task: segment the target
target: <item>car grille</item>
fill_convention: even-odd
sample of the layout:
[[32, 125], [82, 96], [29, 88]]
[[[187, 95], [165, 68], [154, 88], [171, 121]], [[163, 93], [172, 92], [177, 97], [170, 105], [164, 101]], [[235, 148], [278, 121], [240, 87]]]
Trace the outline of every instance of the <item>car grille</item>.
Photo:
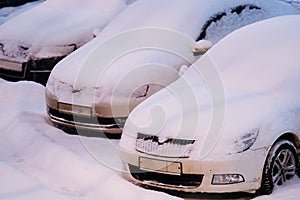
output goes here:
[[191, 151], [192, 146], [196, 140], [178, 139], [170, 138], [163, 142], [160, 142], [158, 137], [156, 136], [139, 133], [138, 134], [136, 142], [136, 150], [147, 154], [154, 155], [169, 157], [189, 157], [189, 155]]
[[129, 163], [129, 169], [132, 176], [134, 178], [140, 181], [142, 181], [146, 183], [148, 182], [152, 185], [164, 185], [176, 187], [186, 187], [193, 188], [198, 187], [201, 185], [203, 178], [204, 175], [198, 174], [187, 174], [175, 175], [159, 173], [155, 172], [151, 172], [143, 170], [136, 166], [130, 165]]

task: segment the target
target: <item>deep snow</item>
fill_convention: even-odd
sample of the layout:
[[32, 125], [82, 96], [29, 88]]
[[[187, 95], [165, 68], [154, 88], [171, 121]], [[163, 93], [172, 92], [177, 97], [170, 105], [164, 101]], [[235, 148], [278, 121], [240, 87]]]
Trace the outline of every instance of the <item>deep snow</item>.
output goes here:
[[[46, 200], [87, 199], [92, 200], [100, 199], [150, 199], [177, 199], [164, 193], [147, 190], [136, 186], [124, 180], [120, 177], [119, 172], [105, 166], [95, 159], [87, 150], [78, 136], [71, 136], [66, 134], [60, 130], [53, 127], [48, 121], [45, 109], [44, 94], [44, 88], [38, 84], [30, 82], [9, 83], [0, 79], [0, 99], [1, 103], [0, 108], [0, 134], [1, 138], [0, 143], [0, 199], [27, 200], [38, 200], [42, 197]], [[276, 187], [272, 195], [258, 197], [257, 200], [290, 199], [298, 200], [299, 195], [300, 179], [297, 178], [290, 181], [283, 187]], [[115, 152], [108, 155], [113, 159], [117, 158], [116, 152], [102, 148], [103, 152]], [[105, 139], [89, 139], [99, 144], [106, 144]]]
[[[44, 96], [44, 88], [38, 84], [30, 82], [9, 83], [1, 80], [0, 85], [0, 99], [1, 103], [0, 108], [0, 134], [1, 138], [0, 143], [0, 199], [29, 199], [33, 200], [42, 198], [51, 200], [58, 199], [131, 199], [177, 199], [166, 194], [143, 189], [132, 184], [124, 180], [120, 177], [119, 172], [104, 166], [91, 155], [83, 144], [80, 137], [68, 135], [50, 125], [46, 114]], [[105, 144], [106, 139], [88, 139], [99, 144]], [[102, 148], [103, 152], [109, 153], [111, 152]], [[116, 158], [117, 154], [108, 157]]]
[[[0, 79], [0, 111], [0, 133], [1, 137], [0, 144], [0, 199], [12, 199], [16, 200], [39, 199], [69, 199], [159, 199], [175, 199], [167, 194], [147, 190], [137, 187], [126, 181], [120, 177], [118, 172], [106, 167], [96, 160], [86, 149], [83, 145], [82, 140], [76, 136], [67, 135], [63, 132], [53, 127], [48, 120], [45, 109], [44, 94], [44, 87], [37, 84], [29, 82], [10, 83]], [[293, 199], [298, 200], [300, 195], [300, 179], [295, 178], [282, 187], [276, 187], [272, 195], [254, 198], [259, 200], [288, 199]], [[98, 143], [106, 143], [104, 139], [96, 139]], [[116, 154], [111, 157], [116, 158]]]

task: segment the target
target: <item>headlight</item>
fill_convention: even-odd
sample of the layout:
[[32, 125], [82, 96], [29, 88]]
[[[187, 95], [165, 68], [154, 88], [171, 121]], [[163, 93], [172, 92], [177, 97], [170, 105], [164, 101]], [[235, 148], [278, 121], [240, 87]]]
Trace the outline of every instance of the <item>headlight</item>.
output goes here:
[[254, 143], [255, 142], [259, 132], [257, 129], [256, 131], [254, 131], [250, 133], [244, 135], [237, 140], [235, 142], [235, 149], [237, 153], [240, 153], [249, 149]]
[[242, 175], [238, 174], [222, 174], [218, 175], [214, 175], [213, 177], [212, 184], [214, 185], [218, 185], [233, 184], [237, 183], [244, 182], [244, 177]]

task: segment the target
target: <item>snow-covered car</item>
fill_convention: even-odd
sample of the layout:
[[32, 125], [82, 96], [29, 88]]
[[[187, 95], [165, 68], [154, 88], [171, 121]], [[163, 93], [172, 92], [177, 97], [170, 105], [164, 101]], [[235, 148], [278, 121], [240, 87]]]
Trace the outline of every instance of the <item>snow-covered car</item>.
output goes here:
[[[50, 76], [46, 88], [46, 96], [48, 113], [52, 121], [60, 126], [110, 133], [120, 133], [128, 114], [134, 107], [165, 86], [176, 80], [179, 76], [189, 65], [197, 60], [199, 56], [193, 56], [193, 46], [196, 41], [206, 41], [205, 48], [213, 45], [230, 32], [248, 24], [271, 17], [283, 15], [295, 14], [296, 10], [291, 5], [275, 0], [244, 0], [240, 1], [230, 0], [226, 1], [218, 0], [191, 0], [187, 1], [177, 0], [139, 0], [127, 8], [110, 23], [94, 40], [70, 55], [56, 66]], [[170, 30], [188, 37], [194, 43], [183, 43], [171, 37], [164, 38], [160, 43], [168, 44], [181, 53], [180, 57], [172, 52], [164, 51], [159, 48], [138, 48], [133, 51], [128, 51], [126, 55], [121, 55], [110, 63], [109, 67], [99, 64], [111, 57], [109, 50], [113, 54], [133, 44], [139, 44], [154, 38], [158, 41], [165, 37], [146, 30], [150, 27], [163, 30]], [[144, 31], [145, 35], [122, 39], [130, 30]], [[107, 45], [107, 52], [97, 53], [95, 49], [102, 44], [115, 40], [119, 42]], [[159, 64], [155, 67], [148, 64]], [[99, 79], [95, 82], [90, 80]], [[91, 96], [92, 100], [86, 97]], [[94, 55], [95, 59], [91, 59]], [[186, 58], [190, 58], [187, 62]]]
[[153, 95], [138, 106], [131, 112], [125, 124], [120, 142], [120, 155], [126, 169], [127, 178], [146, 185], [163, 188], [193, 192], [210, 192], [214, 193], [243, 191], [250, 192], [257, 191], [261, 194], [270, 194], [275, 185], [281, 185], [288, 180], [299, 174], [299, 160], [298, 155], [300, 148], [300, 98], [298, 94], [298, 87], [300, 83], [300, 42], [298, 38], [300, 33], [300, 15], [278, 17], [255, 23], [240, 29], [230, 34], [213, 47], [184, 73], [182, 77], [167, 87]]
[[86, 1], [76, 0], [47, 0], [41, 4], [11, 19], [0, 26], [0, 77], [9, 80], [33, 80], [42, 84], [46, 84], [49, 75], [54, 66], [64, 57], [80, 47], [87, 42], [93, 39], [93, 31], [96, 29], [101, 30], [121, 11], [126, 7], [127, 0], [113, 0], [109, 1], [103, 0], [90, 0]]

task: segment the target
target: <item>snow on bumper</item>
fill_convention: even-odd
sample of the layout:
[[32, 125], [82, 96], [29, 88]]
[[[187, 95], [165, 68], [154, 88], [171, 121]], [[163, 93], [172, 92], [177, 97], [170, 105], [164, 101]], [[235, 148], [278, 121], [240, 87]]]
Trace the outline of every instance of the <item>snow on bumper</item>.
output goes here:
[[[218, 160], [191, 160], [187, 158], [182, 158], [174, 159], [163, 157], [152, 156], [135, 152], [129, 152], [124, 149], [120, 149], [120, 155], [126, 172], [125, 176], [129, 179], [137, 183], [168, 189], [190, 192], [225, 193], [223, 192], [252, 192], [260, 188], [261, 182], [261, 178], [266, 155], [266, 149], [259, 149], [254, 151], [250, 150], [239, 154], [230, 155]], [[213, 184], [213, 178], [218, 175], [232, 175], [241, 177], [242, 181], [238, 181], [237, 183], [221, 184]]]

